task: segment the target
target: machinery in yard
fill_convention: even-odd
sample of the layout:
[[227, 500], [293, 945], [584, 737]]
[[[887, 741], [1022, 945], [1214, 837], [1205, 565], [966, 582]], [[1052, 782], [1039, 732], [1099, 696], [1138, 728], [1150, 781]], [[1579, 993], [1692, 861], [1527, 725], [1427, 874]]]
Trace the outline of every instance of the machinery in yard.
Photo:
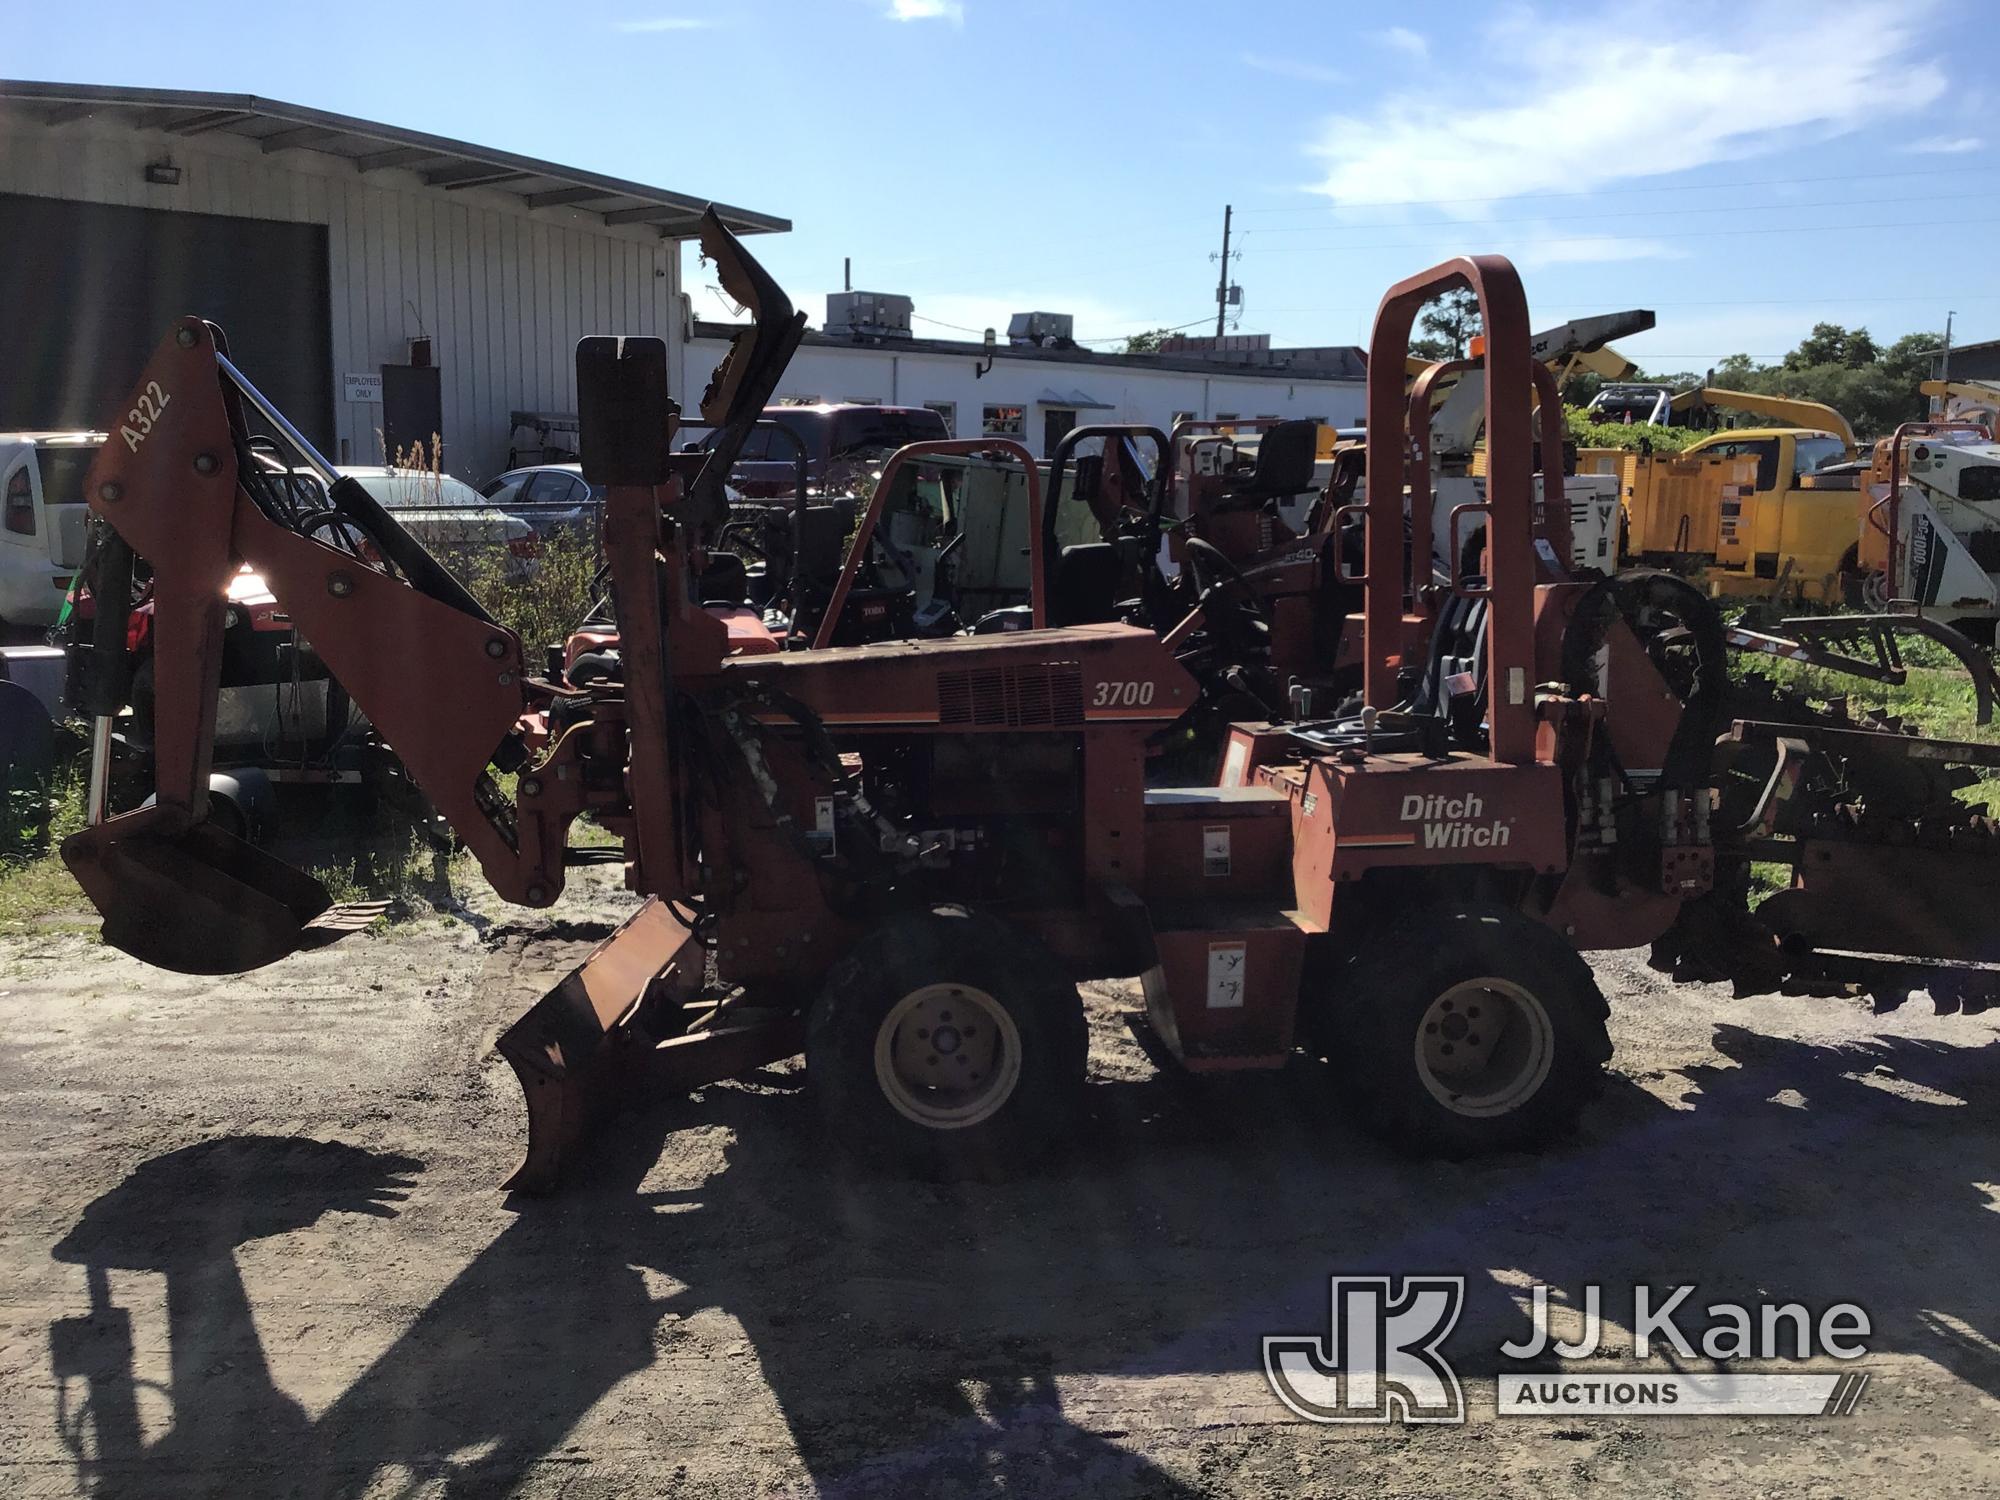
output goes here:
[[1990, 647], [2000, 620], [2000, 447], [1983, 413], [1938, 421], [1905, 423], [1875, 447], [1860, 498], [1857, 570], [1863, 582], [1859, 593], [1866, 602], [1881, 605], [1898, 602], [1954, 626]]
[[[1148, 745], [1199, 697], [1175, 649], [1198, 629], [1226, 633], [1258, 609], [1251, 591], [1213, 586], [1166, 632], [1114, 619], [797, 652], [754, 646], [728, 610], [705, 608], [698, 583], [728, 512], [721, 483], [797, 340], [791, 304], [711, 213], [702, 237], [730, 295], [753, 313], [699, 404], [719, 436], [705, 453], [675, 452], [664, 345], [654, 338], [585, 338], [576, 355], [585, 476], [600, 485], [620, 672], [582, 683], [536, 676], [523, 648], [361, 492], [330, 480], [327, 498], [344, 523], [306, 534], [245, 477], [252, 414], [316, 469], [325, 466], [192, 318], [173, 329], [142, 377], [174, 398], [141, 444], [107, 446], [86, 487], [91, 506], [154, 567], [159, 800], [68, 839], [63, 857], [103, 916], [106, 941], [156, 965], [205, 973], [248, 969], [338, 937], [368, 918], [206, 817], [224, 582], [237, 557], [254, 566], [509, 902], [547, 907], [563, 889], [569, 825], [585, 813], [619, 836], [639, 910], [498, 1041], [527, 1093], [530, 1147], [513, 1187], [548, 1189], [592, 1123], [644, 1091], [680, 1091], [801, 1052], [828, 1131], [860, 1155], [931, 1175], [981, 1175], [1021, 1170], [1078, 1131], [1086, 1076], [1080, 977], [1141, 978], [1144, 1031], [1171, 1065], [1202, 1073], [1275, 1068], [1317, 1054], [1367, 1127], [1403, 1149], [1452, 1155], [1536, 1147], [1571, 1125], [1598, 1087], [1609, 1055], [1605, 1002], [1578, 950], [1675, 940], [1727, 870], [1790, 837], [1804, 853], [1773, 946], [1806, 978], [1829, 935], [1866, 952], [1882, 910], [1933, 890], [1922, 860], [1896, 866], [1910, 893], [1856, 912], [1845, 884], [1823, 898], [1820, 824], [1789, 827], [1783, 813], [1812, 789], [1837, 822], [1854, 794], [1818, 771], [1858, 732], [1877, 755], [1890, 729], [1730, 725], [1720, 631], [1706, 599], [1674, 578], [1576, 579], [1559, 465], [1536, 506], [1531, 393], [1550, 378], [1533, 354], [1520, 278], [1498, 257], [1459, 258], [1391, 288], [1376, 318], [1370, 373], [1366, 500], [1357, 508], [1363, 712], [1234, 724], [1217, 778], [1149, 786]], [[1449, 525], [1485, 524], [1484, 572], [1451, 569], [1421, 639], [1408, 628], [1410, 598], [1434, 584], [1429, 559], [1406, 546], [1406, 474], [1422, 489], [1400, 359], [1420, 306], [1457, 285], [1476, 293], [1486, 327], [1483, 497], [1453, 506]], [[1716, 802], [1711, 758], [1718, 740], [1779, 749], [1770, 775], [1746, 748]], [[1926, 954], [1927, 934], [1889, 925], [1897, 976]], [[1960, 944], [1945, 955], [1969, 992], [1987, 982]], [[1899, 813], [1931, 829], [1921, 788]], [[1772, 903], [1714, 921], [1755, 924]], [[1560, 414], [1543, 400], [1544, 450]]]
[[1666, 567], [1695, 579], [1715, 597], [1790, 603], [1860, 603], [1855, 498], [1860, 478], [1845, 469], [1857, 452], [1851, 427], [1837, 411], [1820, 403], [1711, 388], [1679, 392], [1657, 385], [1613, 385], [1597, 393], [1586, 411], [1606, 421], [1623, 416], [1638, 426], [1711, 428], [1721, 411], [1739, 411], [1771, 420], [1771, 427], [1720, 429], [1676, 454], [1648, 450], [1620, 456], [1614, 466], [1622, 484], [1624, 535], [1620, 556], [1626, 561]]

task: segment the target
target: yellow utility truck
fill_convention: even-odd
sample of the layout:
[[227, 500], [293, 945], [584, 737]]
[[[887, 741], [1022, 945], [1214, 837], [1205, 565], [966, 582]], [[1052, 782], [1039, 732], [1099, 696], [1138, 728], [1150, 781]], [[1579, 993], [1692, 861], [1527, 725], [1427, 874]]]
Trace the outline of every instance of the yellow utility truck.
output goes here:
[[[1838, 602], [1853, 595], [1857, 574], [1856, 500], [1861, 484], [1851, 427], [1837, 411], [1820, 403], [1712, 388], [1675, 393], [1665, 386], [1605, 386], [1587, 410], [1595, 418], [1643, 425], [1718, 429], [1677, 455], [1651, 452], [1590, 455], [1595, 464], [1612, 464], [1620, 475], [1626, 537], [1621, 553], [1631, 560], [1667, 566], [1700, 580], [1712, 595], [1786, 602]], [[1773, 426], [1720, 427], [1723, 410], [1769, 419]]]

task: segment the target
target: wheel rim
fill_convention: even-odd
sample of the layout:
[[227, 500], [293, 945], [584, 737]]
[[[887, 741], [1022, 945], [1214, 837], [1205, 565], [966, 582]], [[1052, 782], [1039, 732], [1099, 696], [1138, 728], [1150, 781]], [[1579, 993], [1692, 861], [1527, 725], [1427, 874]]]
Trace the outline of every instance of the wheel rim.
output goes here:
[[1518, 1109], [1537, 1093], [1546, 1079], [1554, 1061], [1554, 1029], [1541, 1002], [1521, 986], [1500, 978], [1482, 977], [1461, 982], [1440, 994], [1427, 1009], [1417, 1030], [1414, 1053], [1417, 1070], [1426, 1090], [1452, 1113], [1471, 1118], [1492, 1118]]
[[1018, 1030], [1009, 1013], [986, 991], [968, 985], [941, 982], [914, 990], [897, 1002], [879, 1027], [873, 1054], [878, 1085], [892, 1106], [907, 1119], [933, 1129], [957, 1129], [979, 1124], [997, 1112], [1012, 1095], [1020, 1074], [1021, 1048]]

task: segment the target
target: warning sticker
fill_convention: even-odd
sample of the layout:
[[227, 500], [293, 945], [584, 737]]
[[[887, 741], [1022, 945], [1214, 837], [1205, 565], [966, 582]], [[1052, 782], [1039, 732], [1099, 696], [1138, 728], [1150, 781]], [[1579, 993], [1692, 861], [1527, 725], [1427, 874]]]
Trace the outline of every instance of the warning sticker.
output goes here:
[[1231, 829], [1226, 825], [1203, 827], [1203, 865], [1205, 877], [1228, 877], [1231, 872]]
[[830, 856], [836, 852], [835, 800], [832, 796], [815, 797], [815, 828], [807, 841], [815, 852], [823, 856]]
[[1207, 960], [1207, 1009], [1241, 1008], [1245, 1005], [1244, 990], [1247, 953], [1247, 944], [1241, 940], [1209, 943]]
[[1243, 740], [1234, 740], [1228, 747], [1219, 783], [1224, 788], [1244, 786], [1249, 750], [1248, 744]]

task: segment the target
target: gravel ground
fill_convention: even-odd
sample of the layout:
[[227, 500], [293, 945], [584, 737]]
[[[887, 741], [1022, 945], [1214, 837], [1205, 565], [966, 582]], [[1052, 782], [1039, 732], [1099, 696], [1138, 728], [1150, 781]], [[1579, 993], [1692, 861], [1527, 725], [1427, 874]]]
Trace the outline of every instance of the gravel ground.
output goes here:
[[[1092, 1127], [1067, 1165], [1027, 1182], [951, 1189], [871, 1178], [834, 1161], [810, 1124], [798, 1070], [786, 1066], [625, 1118], [560, 1199], [511, 1203], [493, 1187], [519, 1152], [518, 1095], [492, 1040], [616, 918], [624, 898], [598, 882], [548, 919], [434, 921], [361, 936], [252, 975], [218, 981], [157, 974], [73, 934], [7, 940], [0, 956], [0, 1486], [7, 1496], [380, 1495], [1187, 1495], [1990, 1494], [1999, 1489], [2000, 1299], [1989, 1272], [2000, 1200], [1996, 1018], [1933, 1018], [1922, 1000], [1885, 1019], [1845, 1002], [1732, 998], [1722, 989], [1668, 986], [1628, 954], [1597, 963], [1613, 1008], [1617, 1076], [1574, 1140], [1547, 1154], [1451, 1166], [1400, 1161], [1353, 1132], [1312, 1072], [1201, 1083], [1157, 1075], [1122, 1033], [1123, 988], [1092, 986]], [[1864, 1402], [1844, 1419], [1505, 1418], [1492, 1411], [1497, 1343], [1525, 1332], [1525, 1287], [1538, 1280], [1562, 1289], [1698, 1282], [1700, 1303], [1722, 1296], [1861, 1303], [1874, 1318]], [[1260, 1376], [1260, 1335], [1324, 1330], [1328, 1274], [1464, 1273], [1467, 1309], [1448, 1346], [1473, 1405], [1461, 1428], [1326, 1428], [1291, 1418]]]

